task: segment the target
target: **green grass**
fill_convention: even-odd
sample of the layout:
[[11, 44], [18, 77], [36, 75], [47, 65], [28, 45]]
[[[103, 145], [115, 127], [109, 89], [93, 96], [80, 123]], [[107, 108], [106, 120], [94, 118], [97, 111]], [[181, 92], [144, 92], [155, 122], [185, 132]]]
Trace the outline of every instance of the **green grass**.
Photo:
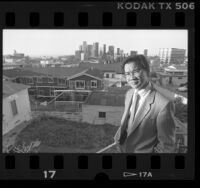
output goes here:
[[81, 123], [70, 121], [63, 119], [45, 116], [34, 120], [18, 135], [16, 145], [20, 145], [24, 142], [28, 144], [32, 141], [39, 139], [43, 145], [54, 147], [61, 147], [65, 146], [71, 148], [83, 149], [87, 150], [94, 149], [100, 149], [114, 142], [113, 138], [118, 128], [118, 127], [111, 125], [106, 124], [104, 125], [93, 125], [85, 123]]

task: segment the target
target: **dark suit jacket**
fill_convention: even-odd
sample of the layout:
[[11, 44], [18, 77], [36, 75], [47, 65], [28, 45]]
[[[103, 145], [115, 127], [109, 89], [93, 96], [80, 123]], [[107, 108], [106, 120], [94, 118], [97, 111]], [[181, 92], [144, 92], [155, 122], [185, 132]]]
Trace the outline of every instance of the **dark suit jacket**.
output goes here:
[[115, 142], [119, 143], [120, 148], [122, 152], [131, 153], [171, 153], [175, 152], [175, 133], [174, 110], [174, 103], [162, 95], [154, 88], [151, 83], [151, 89], [150, 93], [147, 97], [141, 109], [137, 113], [133, 123], [132, 129], [128, 133], [126, 130], [128, 120], [128, 116], [130, 107], [132, 101], [131, 100], [134, 93], [134, 89], [131, 89], [127, 92], [125, 100], [125, 107], [123, 115], [121, 121], [121, 125], [116, 134], [114, 138]]

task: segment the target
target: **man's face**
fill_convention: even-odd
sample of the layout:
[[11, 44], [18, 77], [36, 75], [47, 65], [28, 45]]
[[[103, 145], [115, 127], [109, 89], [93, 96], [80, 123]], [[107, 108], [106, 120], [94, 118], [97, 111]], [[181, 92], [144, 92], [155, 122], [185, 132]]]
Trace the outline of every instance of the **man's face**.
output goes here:
[[130, 63], [125, 64], [124, 68], [126, 79], [128, 83], [132, 88], [137, 89], [141, 89], [145, 86], [149, 79], [146, 71], [143, 70], [136, 66], [134, 62], [130, 62]]

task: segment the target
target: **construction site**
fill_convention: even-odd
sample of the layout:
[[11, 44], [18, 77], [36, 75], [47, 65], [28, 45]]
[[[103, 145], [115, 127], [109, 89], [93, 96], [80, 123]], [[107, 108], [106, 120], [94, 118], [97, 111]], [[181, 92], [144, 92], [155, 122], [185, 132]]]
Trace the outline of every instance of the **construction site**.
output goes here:
[[70, 112], [81, 112], [82, 110], [82, 103], [84, 103], [87, 99], [91, 92], [82, 91], [62, 90], [55, 90], [54, 92], [54, 96], [48, 97], [34, 96], [30, 96], [29, 94], [30, 99], [31, 109], [33, 111], [51, 111]]

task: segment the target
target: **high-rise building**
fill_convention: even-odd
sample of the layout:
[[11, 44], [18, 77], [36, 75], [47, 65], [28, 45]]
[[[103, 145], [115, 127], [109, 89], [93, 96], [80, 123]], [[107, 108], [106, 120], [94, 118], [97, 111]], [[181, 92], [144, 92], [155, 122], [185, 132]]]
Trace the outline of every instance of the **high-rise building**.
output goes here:
[[144, 51], [144, 56], [148, 57], [147, 56], [148, 54], [148, 50], [146, 48]]
[[117, 48], [117, 55], [120, 55], [120, 48]]
[[94, 56], [94, 57], [98, 57], [99, 55], [99, 44], [100, 43], [96, 42], [93, 44]]
[[95, 57], [95, 46], [93, 42], [92, 49], [92, 57]]
[[104, 44], [103, 47], [103, 53], [105, 56], [106, 52], [106, 44]]
[[114, 46], [109, 46], [108, 49], [109, 54], [113, 56], [114, 58]]
[[81, 44], [79, 47], [79, 51], [83, 51], [83, 46]]
[[103, 54], [103, 49], [104, 48], [100, 47], [100, 53], [99, 54], [101, 58]]
[[159, 57], [161, 62], [169, 64], [180, 64], [184, 63], [185, 58], [185, 54], [186, 50], [184, 49], [170, 48], [172, 49], [166, 48], [160, 48], [159, 51]]
[[86, 60], [88, 57], [87, 44], [87, 42], [85, 41], [83, 41], [83, 47], [84, 59]]
[[120, 50], [120, 55], [123, 56], [123, 52], [124, 54], [123, 50]]
[[130, 51], [130, 56], [134, 56], [137, 55], [137, 51]]
[[93, 49], [93, 46], [91, 45], [86, 46], [89, 47], [87, 49], [88, 53], [88, 57], [91, 57], [93, 52], [92, 53]]
[[184, 63], [186, 50], [184, 49], [171, 48], [170, 60], [170, 64], [180, 64]]
[[160, 48], [159, 50], [159, 54], [160, 62], [163, 63], [169, 63], [169, 48]]
[[75, 53], [75, 58], [80, 60], [81, 58], [81, 51], [80, 50], [76, 50]]
[[82, 51], [80, 54], [80, 60], [83, 61], [85, 60], [84, 53]]
[[83, 41], [83, 51], [84, 53], [87, 49], [87, 42], [85, 41]]

